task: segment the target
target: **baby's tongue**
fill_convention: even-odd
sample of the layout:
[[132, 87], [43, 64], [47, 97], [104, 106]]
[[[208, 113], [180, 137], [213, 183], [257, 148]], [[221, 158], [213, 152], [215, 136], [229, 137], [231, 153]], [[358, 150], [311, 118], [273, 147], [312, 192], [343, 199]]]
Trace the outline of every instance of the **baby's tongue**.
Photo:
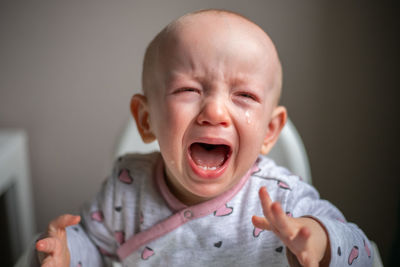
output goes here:
[[226, 146], [220, 145], [211, 145], [196, 143], [195, 143], [191, 145], [191, 156], [194, 162], [199, 166], [211, 168], [209, 167], [217, 167], [221, 166], [224, 162], [226, 158], [227, 152]]

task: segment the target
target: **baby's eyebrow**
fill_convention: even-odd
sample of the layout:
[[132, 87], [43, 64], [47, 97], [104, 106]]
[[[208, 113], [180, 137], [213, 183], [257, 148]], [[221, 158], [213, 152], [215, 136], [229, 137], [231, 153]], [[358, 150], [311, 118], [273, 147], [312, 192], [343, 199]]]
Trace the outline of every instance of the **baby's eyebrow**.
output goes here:
[[184, 80], [188, 80], [200, 82], [206, 78], [205, 75], [199, 73], [191, 72], [181, 72], [176, 71], [169, 73], [165, 78], [165, 82], [168, 83], [178, 82]]
[[252, 80], [248, 77], [249, 76], [241, 73], [237, 74], [236, 74], [233, 79], [232, 82], [235, 85], [239, 85], [248, 83]]
[[181, 73], [174, 72], [172, 73], [168, 73], [168, 75], [165, 75], [165, 83], [167, 84], [171, 84], [177, 82], [186, 78], [186, 80], [188, 75], [185, 75]]
[[[187, 86], [210, 86], [210, 84], [204, 84], [204, 82], [209, 83], [209, 77], [207, 77], [207, 74], [203, 73], [188, 72], [172, 71], [165, 75], [164, 83], [166, 87]], [[269, 88], [270, 86], [263, 84], [256, 83], [249, 74], [238, 72], [233, 73], [224, 73], [224, 77], [220, 77], [233, 89], [237, 87], [245, 87], [249, 89], [264, 88]]]
[[183, 87], [197, 87], [201, 85], [201, 80], [186, 74], [176, 74], [178, 73], [173, 74], [165, 75], [164, 84], [166, 88]]

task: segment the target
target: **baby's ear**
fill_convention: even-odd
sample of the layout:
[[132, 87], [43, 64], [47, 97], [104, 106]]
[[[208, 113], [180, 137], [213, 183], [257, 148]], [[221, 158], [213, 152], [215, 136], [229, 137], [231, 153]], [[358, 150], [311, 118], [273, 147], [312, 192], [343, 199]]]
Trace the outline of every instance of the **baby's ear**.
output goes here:
[[140, 94], [136, 94], [132, 97], [130, 106], [131, 108], [131, 112], [136, 122], [137, 128], [139, 132], [144, 143], [149, 143], [153, 142], [156, 138], [152, 131], [151, 130], [149, 119], [149, 109], [147, 100], [146, 96]]
[[285, 124], [287, 119], [287, 112], [285, 107], [281, 106], [277, 106], [274, 110], [270, 121], [268, 125], [268, 130], [263, 142], [261, 149], [261, 153], [263, 154], [267, 154], [272, 148], [278, 139], [279, 135]]

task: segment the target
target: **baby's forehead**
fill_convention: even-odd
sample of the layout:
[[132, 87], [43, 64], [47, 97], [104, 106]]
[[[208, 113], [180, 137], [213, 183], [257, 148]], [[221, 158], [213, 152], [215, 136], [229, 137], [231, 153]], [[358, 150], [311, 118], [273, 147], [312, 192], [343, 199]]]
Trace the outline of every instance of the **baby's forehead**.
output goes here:
[[186, 15], [169, 24], [165, 29], [163, 38], [160, 38], [161, 43], [170, 40], [182, 39], [188, 36], [200, 35], [204, 38], [218, 34], [235, 34], [244, 38], [247, 36], [251, 36], [254, 38], [259, 38], [259, 41], [263, 41], [267, 44], [272, 44], [272, 42], [267, 34], [256, 24], [244, 17], [240, 15], [233, 13], [214, 11], [206, 11], [208, 12], [203, 12]]
[[257, 56], [264, 57], [273, 58], [277, 57], [275, 48], [272, 42], [266, 33], [257, 25], [250, 21], [239, 16], [230, 14], [218, 15], [213, 12], [209, 12], [185, 16], [167, 26], [157, 39], [158, 44], [157, 49], [158, 59], [165, 60], [177, 55], [182, 56], [185, 52], [194, 51], [200, 54], [207, 52], [215, 52], [221, 55], [228, 54], [229, 49], [240, 47], [232, 56], [239, 56], [246, 53], [259, 52]]
[[[260, 56], [266, 59], [277, 72], [280, 77], [280, 64], [276, 49], [268, 35], [256, 24], [240, 15], [234, 14], [227, 12], [211, 11], [203, 12], [186, 15], [174, 21], [164, 28], [156, 37], [149, 46], [145, 59], [144, 66], [152, 66], [152, 68], [144, 68], [144, 82], [150, 83], [156, 80], [156, 76], [162, 74], [166, 70], [162, 67], [163, 61], [168, 60], [171, 64], [171, 58], [182, 56], [185, 51], [183, 50], [197, 46], [199, 51], [206, 47], [216, 50], [223, 50], [233, 43], [239, 43], [247, 45], [237, 54], [247, 53], [252, 45], [262, 47], [258, 51]], [[144, 83], [144, 89], [146, 90], [146, 86]], [[182, 49], [182, 43], [185, 49]]]

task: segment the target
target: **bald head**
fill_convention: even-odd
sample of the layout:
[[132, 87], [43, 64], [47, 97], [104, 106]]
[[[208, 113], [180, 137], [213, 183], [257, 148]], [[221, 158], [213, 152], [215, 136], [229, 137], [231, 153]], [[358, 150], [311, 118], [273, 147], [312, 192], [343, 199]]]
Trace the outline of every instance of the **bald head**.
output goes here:
[[[271, 84], [267, 85], [271, 90], [275, 91], [276, 103], [278, 102], [282, 85], [282, 73], [281, 66], [275, 46], [267, 34], [257, 25], [248, 19], [241, 15], [230, 11], [212, 9], [199, 11], [187, 14], [173, 21], [164, 28], [152, 41], [147, 48], [144, 59], [143, 65], [142, 84], [145, 95], [149, 97], [159, 87], [158, 80], [159, 70], [166, 58], [170, 59], [172, 50], [179, 54], [180, 45], [190, 41], [193, 48], [198, 44], [199, 47], [205, 44], [216, 51], [221, 50], [220, 55], [224, 55], [229, 54], [229, 48], [232, 48], [231, 56], [240, 56], [231, 44], [239, 45], [246, 43], [245, 47], [242, 52], [247, 53], [251, 50], [257, 49], [261, 52], [258, 56], [263, 58], [265, 65], [268, 65], [266, 75], [272, 76]], [[221, 45], [220, 40], [222, 36], [226, 45]], [[202, 53], [201, 48], [197, 52]]]

